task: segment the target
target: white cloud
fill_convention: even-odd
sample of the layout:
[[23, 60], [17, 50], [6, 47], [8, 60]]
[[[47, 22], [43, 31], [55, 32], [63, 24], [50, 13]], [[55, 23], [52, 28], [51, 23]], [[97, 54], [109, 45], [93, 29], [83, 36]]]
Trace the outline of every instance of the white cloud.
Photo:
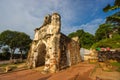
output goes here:
[[[43, 20], [44, 16], [50, 13], [50, 14], [54, 12], [59, 12], [61, 14], [62, 18], [62, 32], [67, 33], [69, 33], [76, 30], [80, 28], [80, 26], [76, 26], [75, 25], [75, 23], [81, 23], [91, 16], [92, 18], [91, 14], [96, 13], [94, 13], [95, 9], [97, 11], [98, 6], [94, 3], [97, 2], [98, 4], [98, 0], [94, 0], [93, 2], [89, 0], [63, 0], [65, 1], [61, 0], [0, 0], [0, 32], [2, 32], [4, 30], [9, 29], [13, 30], [20, 31], [24, 32], [28, 34], [33, 38], [34, 33], [34, 29], [39, 26], [42, 25]], [[83, 24], [85, 25], [80, 25], [82, 26], [89, 25], [87, 24]], [[70, 26], [75, 26], [75, 27], [68, 27]], [[102, 3], [104, 0], [101, 2]], [[94, 23], [93, 25], [95, 26]], [[108, 1], [110, 0], [106, 0]], [[89, 12], [90, 14], [88, 14]], [[95, 7], [97, 8], [94, 8]]]
[[81, 25], [80, 27], [84, 29], [86, 32], [91, 32], [89, 33], [94, 34], [97, 29], [98, 29], [99, 25], [105, 22], [105, 19], [96, 19], [86, 24]]
[[47, 1], [39, 0], [35, 0], [37, 1], [31, 0], [11, 0], [13, 1], [7, 0], [4, 0], [0, 1], [0, 32], [2, 32], [4, 30], [9, 29], [13, 30], [22, 31], [27, 33], [31, 35], [32, 37], [34, 33], [33, 32], [35, 28], [40, 26], [42, 24], [44, 16], [50, 13], [50, 14], [54, 12], [59, 12], [61, 14], [63, 22], [68, 21], [72, 19], [73, 19], [72, 14], [73, 16], [75, 15], [74, 10], [73, 12], [70, 8], [69, 10], [70, 3], [68, 1], [64, 1], [64, 2], [60, 0], [45, 0]]
[[105, 22], [105, 20], [103, 19], [96, 19], [92, 21], [85, 24], [83, 24], [79, 26], [67, 27], [63, 29], [65, 30], [61, 30], [67, 34], [72, 33], [70, 32], [74, 32], [79, 29], [83, 29], [83, 30], [92, 34], [94, 34], [97, 29], [98, 29], [99, 25]]

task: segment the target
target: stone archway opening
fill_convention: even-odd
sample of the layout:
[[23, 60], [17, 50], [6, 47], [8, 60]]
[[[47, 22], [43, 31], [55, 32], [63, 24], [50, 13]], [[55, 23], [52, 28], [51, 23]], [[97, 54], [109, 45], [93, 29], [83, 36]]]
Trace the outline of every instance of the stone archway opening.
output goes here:
[[60, 32], [61, 28], [61, 18], [59, 14], [57, 13], [53, 13], [52, 15], [48, 16], [47, 15], [47, 19], [46, 17], [44, 23], [41, 27], [35, 29], [35, 37], [30, 49], [30, 51], [28, 55], [28, 62], [27, 62], [29, 66], [34, 68], [36, 67], [45, 65], [44, 66], [44, 71], [51, 72], [55, 72], [59, 70], [64, 69], [69, 66], [71, 66], [80, 62], [81, 61], [80, 54], [79, 52], [80, 48], [78, 40], [71, 39], [62, 33]]
[[42, 44], [39, 44], [38, 50], [38, 54], [36, 62], [36, 67], [42, 66], [45, 65], [45, 61], [46, 51], [46, 45], [44, 43], [40, 43]]

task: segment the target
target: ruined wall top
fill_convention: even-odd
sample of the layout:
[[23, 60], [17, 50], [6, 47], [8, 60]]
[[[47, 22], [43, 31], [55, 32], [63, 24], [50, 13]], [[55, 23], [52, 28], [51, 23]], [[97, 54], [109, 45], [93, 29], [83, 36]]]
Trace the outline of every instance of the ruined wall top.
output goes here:
[[60, 14], [56, 13], [54, 13], [50, 15], [51, 14], [49, 14], [44, 17], [44, 21], [41, 27], [35, 29], [34, 31], [38, 30], [44, 26], [51, 24], [57, 26], [57, 25], [61, 27], [61, 18]]
[[44, 17], [44, 22], [42, 26], [44, 26], [50, 23], [51, 23], [51, 14], [50, 16], [49, 14]]
[[75, 37], [74, 37], [71, 39], [79, 43], [79, 37], [77, 36]]
[[59, 25], [60, 27], [61, 23], [61, 16], [57, 13], [53, 13], [51, 19], [51, 24], [57, 26], [55, 25]]
[[48, 24], [56, 25], [61, 24], [61, 18], [60, 14], [57, 13], [53, 13], [52, 15], [49, 14], [44, 17], [44, 21], [42, 26], [44, 26]]
[[49, 13], [48, 15], [44, 17], [44, 21], [42, 26], [38, 28], [35, 29], [35, 35], [34, 40], [38, 40], [43, 38], [44, 37], [49, 34], [59, 34], [61, 29], [61, 17], [58, 13], [54, 13], [50, 15]]

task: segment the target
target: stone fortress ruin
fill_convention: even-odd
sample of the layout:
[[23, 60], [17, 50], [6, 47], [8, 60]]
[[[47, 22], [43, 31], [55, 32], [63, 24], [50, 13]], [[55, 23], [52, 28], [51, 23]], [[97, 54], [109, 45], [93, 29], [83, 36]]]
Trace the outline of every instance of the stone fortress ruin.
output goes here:
[[77, 38], [71, 39], [67, 37], [67, 36], [60, 32], [61, 28], [61, 16], [57, 13], [53, 13], [52, 15], [48, 15], [44, 18], [44, 22], [42, 26], [40, 28], [36, 28], [35, 31], [35, 36], [28, 54], [27, 63], [29, 67], [29, 68], [33, 68], [44, 65], [44, 71], [51, 72], [55, 72], [63, 69], [70, 66], [77, 64], [81, 61], [80, 53], [80, 49], [79, 42]]

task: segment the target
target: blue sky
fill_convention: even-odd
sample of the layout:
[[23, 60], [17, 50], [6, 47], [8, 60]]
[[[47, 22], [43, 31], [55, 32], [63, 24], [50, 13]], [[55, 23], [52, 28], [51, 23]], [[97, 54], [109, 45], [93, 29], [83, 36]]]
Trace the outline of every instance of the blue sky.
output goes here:
[[105, 18], [110, 15], [114, 13], [112, 12], [104, 13], [102, 10], [108, 3], [113, 4], [114, 0], [0, 0], [0, 32], [1, 32], [8, 29], [11, 30], [19, 31], [24, 32], [31, 36], [32, 39], [34, 35], [34, 29], [41, 26], [43, 22], [44, 16], [48, 14], [52, 14], [53, 12], [57, 12], [61, 15], [62, 19], [62, 27], [61, 31], [66, 35], [72, 32], [77, 30], [78, 29], [83, 29], [88, 32], [94, 34], [96, 30], [99, 26], [100, 24], [105, 22]]

